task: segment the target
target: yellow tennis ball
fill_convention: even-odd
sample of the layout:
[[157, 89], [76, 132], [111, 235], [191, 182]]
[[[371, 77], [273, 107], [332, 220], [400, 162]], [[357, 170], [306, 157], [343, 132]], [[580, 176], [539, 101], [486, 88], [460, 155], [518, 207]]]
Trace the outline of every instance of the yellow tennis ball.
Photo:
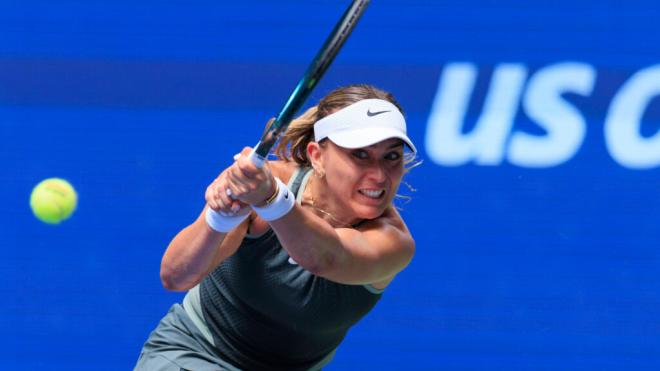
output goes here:
[[70, 183], [63, 179], [57, 178], [49, 178], [39, 183], [33, 190], [30, 197], [30, 206], [35, 216], [40, 220], [49, 224], [58, 224], [71, 216], [77, 205], [77, 193]]

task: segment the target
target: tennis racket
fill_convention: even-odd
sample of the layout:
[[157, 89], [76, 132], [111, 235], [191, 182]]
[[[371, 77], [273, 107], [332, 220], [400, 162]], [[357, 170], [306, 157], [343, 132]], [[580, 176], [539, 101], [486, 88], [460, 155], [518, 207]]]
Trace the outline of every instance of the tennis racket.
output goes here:
[[273, 121], [266, 130], [250, 155], [250, 160], [261, 169], [270, 151], [278, 139], [286, 130], [293, 117], [300, 109], [328, 68], [349, 36], [364, 12], [370, 0], [353, 0], [338, 22], [313, 60], [289, 97]]

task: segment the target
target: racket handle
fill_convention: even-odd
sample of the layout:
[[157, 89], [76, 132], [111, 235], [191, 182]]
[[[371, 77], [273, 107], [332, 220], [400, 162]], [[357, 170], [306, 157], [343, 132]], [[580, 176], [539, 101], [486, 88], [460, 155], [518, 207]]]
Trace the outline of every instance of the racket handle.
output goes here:
[[[249, 156], [250, 161], [258, 168], [262, 168], [263, 167], [265, 162], [265, 158], [256, 153], [254, 149], [253, 149]], [[258, 147], [258, 143], [254, 148]]]

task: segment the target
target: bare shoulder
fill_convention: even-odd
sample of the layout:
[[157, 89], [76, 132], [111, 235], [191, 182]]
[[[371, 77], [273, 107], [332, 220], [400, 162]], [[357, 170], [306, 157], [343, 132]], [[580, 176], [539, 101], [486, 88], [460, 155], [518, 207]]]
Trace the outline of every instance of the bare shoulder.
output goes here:
[[368, 231], [381, 230], [400, 233], [404, 237], [412, 238], [410, 232], [398, 211], [393, 206], [389, 206], [381, 216], [375, 219], [366, 221], [355, 229], [365, 232]]
[[408, 228], [399, 213], [394, 207], [390, 206], [385, 211], [380, 217], [375, 219], [364, 222], [355, 229], [361, 232], [371, 240], [381, 245], [389, 246], [388, 248], [398, 252], [403, 260], [409, 261], [415, 253], [415, 242]]
[[377, 256], [383, 257], [388, 256], [383, 261], [389, 261], [389, 266], [392, 271], [386, 278], [372, 282], [371, 285], [377, 289], [383, 289], [388, 286], [398, 273], [406, 267], [411, 261], [415, 253], [415, 242], [410, 232], [402, 218], [398, 212], [394, 207], [389, 207], [380, 217], [363, 223], [356, 228], [369, 243], [373, 250], [371, 251], [378, 251]]

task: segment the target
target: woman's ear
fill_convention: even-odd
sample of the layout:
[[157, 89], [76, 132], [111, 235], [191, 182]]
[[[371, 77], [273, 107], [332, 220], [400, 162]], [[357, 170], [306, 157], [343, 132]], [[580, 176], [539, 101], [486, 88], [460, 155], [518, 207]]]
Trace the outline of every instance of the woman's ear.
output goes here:
[[307, 155], [316, 174], [322, 176], [325, 172], [323, 164], [322, 151], [321, 146], [316, 142], [309, 142], [307, 146]]

